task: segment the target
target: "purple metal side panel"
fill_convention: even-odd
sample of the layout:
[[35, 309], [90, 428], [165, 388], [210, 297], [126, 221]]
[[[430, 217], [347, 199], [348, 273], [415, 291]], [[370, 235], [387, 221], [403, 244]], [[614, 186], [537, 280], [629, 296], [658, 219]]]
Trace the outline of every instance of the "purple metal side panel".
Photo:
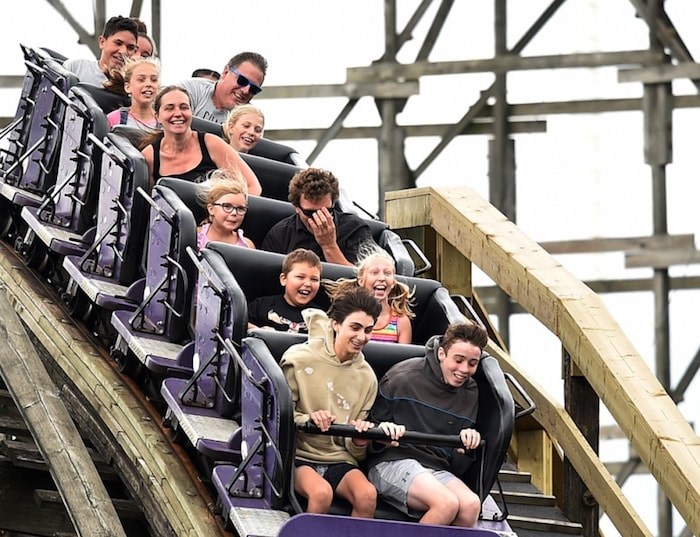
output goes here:
[[331, 535], [335, 537], [451, 537], [498, 537], [498, 533], [488, 530], [463, 528], [451, 526], [424, 525], [411, 522], [392, 521], [373, 519], [356, 518], [332, 515], [318, 515], [305, 513], [297, 515], [289, 519], [281, 528], [278, 537], [296, 537], [302, 535], [310, 536], [323, 535]]
[[31, 117], [31, 122], [29, 133], [26, 142], [26, 146], [22, 152], [23, 156], [29, 149], [34, 148], [26, 159], [22, 163], [22, 174], [17, 176], [17, 182], [6, 181], [10, 184], [14, 184], [23, 188], [36, 183], [40, 175], [39, 161], [41, 158], [41, 151], [43, 144], [43, 140], [46, 134], [46, 118], [50, 116], [55, 96], [51, 90], [52, 85], [51, 80], [47, 78], [43, 78], [39, 86], [35, 100], [34, 110]]
[[[94, 269], [95, 273], [111, 278], [118, 279], [121, 265], [121, 261], [116, 252], [123, 253], [126, 240], [125, 231], [123, 226], [124, 214], [117, 208], [117, 203], [120, 199], [120, 195], [124, 178], [124, 171], [112, 158], [103, 158], [101, 169], [101, 178], [97, 208], [96, 237], [104, 237], [97, 251], [97, 261]], [[110, 150], [116, 152], [117, 148], [106, 138], [105, 144]]]
[[[151, 207], [149, 239], [146, 272], [146, 286], [144, 297], [148, 296], [155, 288], [166, 280], [165, 285], [159, 290], [157, 295], [146, 307], [144, 311], [145, 320], [144, 325], [144, 330], [160, 334], [164, 333], [167, 314], [166, 309], [163, 305], [168, 295], [169, 283], [167, 279], [168, 264], [166, 258], [170, 252], [171, 238], [173, 230], [169, 222], [161, 216], [155, 209]], [[154, 191], [153, 198], [161, 209], [170, 218], [175, 218], [174, 212], [170, 206], [158, 193]]]
[[[2, 163], [1, 167], [3, 171], [7, 171], [18, 159], [22, 151], [22, 147], [27, 147], [27, 142], [29, 135], [32, 115], [34, 108], [34, 104], [40, 81], [40, 78], [28, 69], [23, 80], [23, 85], [14, 120], [21, 122], [9, 133], [8, 140], [8, 145], [7, 149], [1, 151], [2, 155]], [[4, 177], [4, 174], [0, 174], [0, 180], [12, 184], [17, 184], [20, 174], [22, 170], [21, 166], [17, 166], [14, 172], [8, 177]]]
[[222, 305], [221, 299], [214, 291], [208, 277], [217, 288], [221, 288], [221, 283], [218, 277], [205, 260], [203, 260], [201, 270], [205, 273], [198, 276], [196, 290], [196, 307], [195, 351], [196, 361], [195, 366], [198, 370], [207, 362], [212, 362], [207, 365], [197, 381], [200, 393], [200, 398], [206, 398], [207, 402], [213, 406], [217, 395], [217, 387], [213, 377], [219, 375], [217, 363], [225, 353], [216, 336], [219, 328], [219, 318]]
[[[54, 193], [55, 203], [55, 209], [52, 221], [55, 225], [78, 231], [78, 216], [81, 209], [75, 198], [83, 201], [86, 197], [86, 193], [92, 170], [92, 158], [93, 144], [87, 140], [87, 130], [91, 127], [87, 121], [71, 107], [65, 113], [63, 132], [63, 138], [60, 151], [59, 170], [56, 180], [58, 191]], [[85, 210], [94, 210], [91, 206]]]

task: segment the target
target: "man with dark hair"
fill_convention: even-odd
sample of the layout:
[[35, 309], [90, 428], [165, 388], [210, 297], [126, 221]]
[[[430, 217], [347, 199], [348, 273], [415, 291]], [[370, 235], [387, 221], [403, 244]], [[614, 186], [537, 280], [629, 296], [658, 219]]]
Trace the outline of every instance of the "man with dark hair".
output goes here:
[[227, 117], [229, 111], [241, 104], [245, 104], [251, 101], [254, 96], [261, 92], [267, 69], [267, 60], [261, 55], [254, 52], [242, 52], [231, 58], [223, 70], [219, 79], [215, 81], [200, 77], [196, 77], [183, 81], [180, 85], [188, 90], [192, 101], [192, 113], [196, 116], [212, 122], [223, 124]]
[[194, 78], [202, 78], [207, 79], [213, 81], [218, 81], [221, 77], [220, 73], [214, 70], [206, 68], [198, 68], [193, 71], [191, 77]]
[[357, 260], [359, 248], [362, 244], [372, 240], [370, 228], [358, 215], [337, 210], [336, 203], [339, 197], [339, 186], [337, 178], [329, 171], [316, 168], [308, 168], [297, 172], [289, 184], [289, 200], [295, 208], [295, 213], [274, 225], [265, 238], [262, 245], [263, 250], [286, 254], [298, 248], [305, 248], [313, 251], [324, 261], [345, 265], [353, 265]]
[[99, 60], [81, 59], [69, 59], [64, 62], [64, 67], [75, 74], [81, 82], [101, 87], [104, 81], [108, 79], [110, 69], [121, 69], [124, 65], [125, 57], [132, 57], [138, 51], [138, 25], [134, 19], [120, 16], [114, 16], [107, 21], [101, 34], [98, 39], [98, 43], [101, 53]]

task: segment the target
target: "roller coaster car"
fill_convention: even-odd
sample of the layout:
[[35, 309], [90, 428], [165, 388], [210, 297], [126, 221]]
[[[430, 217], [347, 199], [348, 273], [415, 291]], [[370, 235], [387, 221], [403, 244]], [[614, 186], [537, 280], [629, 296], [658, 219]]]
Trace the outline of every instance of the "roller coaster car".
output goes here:
[[32, 265], [32, 258], [36, 255], [50, 256], [82, 255], [93, 241], [95, 205], [102, 153], [102, 142], [108, 131], [105, 115], [86, 90], [74, 86], [67, 95], [56, 92], [66, 106], [63, 123], [56, 183], [47, 194], [39, 207], [24, 207], [21, 214], [29, 229], [23, 240], [17, 242], [18, 248]]
[[[234, 460], [240, 456], [241, 376], [237, 361], [232, 356], [227, 341], [239, 350], [248, 331], [248, 301], [275, 292], [280, 292], [279, 281], [284, 255], [245, 248], [212, 241], [193, 259], [198, 268], [194, 341], [186, 346], [177, 356], [177, 368], [182, 371], [192, 370], [191, 378], [166, 378], [161, 385], [160, 394], [168, 408], [166, 421], [175, 437], [185, 435], [192, 446], [207, 460]], [[404, 281], [415, 290], [417, 317], [414, 321], [416, 341], [422, 344], [433, 334], [442, 333], [450, 323], [464, 321], [463, 317], [439, 282], [420, 278], [404, 277]], [[325, 279], [335, 279], [353, 276], [353, 268], [323, 262], [322, 273]], [[288, 335], [282, 332], [278, 338], [273, 334], [265, 337], [269, 344], [283, 342], [272, 350], [274, 356], [280, 356], [289, 341]], [[329, 305], [328, 297], [321, 290], [318, 305], [325, 308]], [[383, 358], [379, 355], [374, 362], [381, 375], [388, 367], [381, 366]], [[405, 346], [388, 345], [377, 349], [399, 350]], [[407, 346], [406, 354], [417, 353], [413, 346]], [[374, 342], [369, 348], [373, 350], [378, 343]]]
[[151, 206], [148, 232], [145, 277], [131, 287], [136, 292], [141, 292], [141, 296], [134, 297], [139, 304], [134, 311], [119, 310], [112, 314], [111, 323], [118, 335], [112, 353], [122, 369], [131, 372], [139, 365], [143, 365], [156, 379], [165, 376], [191, 375], [191, 368], [183, 372], [177, 365], [177, 355], [191, 338], [190, 329], [190, 313], [193, 287], [197, 272], [186, 249], [196, 247], [196, 224], [192, 214], [175, 192], [162, 185], [156, 185], [151, 196], [140, 190], [138, 191]]
[[23, 225], [19, 214], [23, 206], [38, 207], [56, 180], [59, 148], [62, 134], [63, 121], [66, 104], [59, 96], [67, 94], [70, 87], [77, 83], [77, 78], [44, 53], [22, 46], [27, 69], [20, 98], [14, 121], [0, 133], [0, 139], [7, 137], [9, 146], [2, 150], [2, 164], [0, 170], [0, 194], [2, 221], [0, 231], [5, 238], [12, 238]]
[[[144, 245], [146, 241], [148, 225], [148, 205], [144, 197], [137, 193], [137, 189], [147, 190], [149, 186], [149, 174], [145, 158], [125, 137], [110, 132], [105, 138], [102, 149], [103, 153], [99, 191], [96, 213], [96, 239], [82, 256], [65, 256], [62, 266], [71, 278], [66, 294], [69, 304], [84, 303], [86, 307], [94, 305], [106, 311], [125, 310], [134, 310], [138, 305], [128, 287], [139, 278]], [[82, 317], [84, 312], [79, 310], [77, 317]]]
[[[242, 225], [245, 234], [256, 246], [260, 247], [269, 230], [279, 221], [295, 213], [292, 203], [256, 196], [250, 196], [248, 200], [249, 208]], [[397, 274], [413, 275], [415, 270], [414, 262], [405, 245], [406, 243], [399, 238], [397, 234], [390, 230], [387, 224], [378, 220], [366, 219], [375, 242], [392, 256], [396, 262]], [[207, 215], [206, 211], [198, 197], [197, 191], [198, 187], [194, 183], [180, 179], [171, 177], [159, 179], [159, 183], [177, 192], [185, 204], [193, 213], [198, 222], [204, 219]], [[425, 258], [421, 251], [419, 255]]]
[[[240, 362], [242, 394], [240, 436], [242, 459], [239, 464], [219, 464], [212, 471], [212, 481], [217, 493], [217, 502], [225, 519], [231, 522], [239, 535], [275, 535], [290, 513], [300, 513], [302, 509], [294, 494], [292, 477], [295, 440], [291, 394], [278, 363], [285, 350], [291, 345], [305, 341], [305, 336], [265, 330], [256, 330], [244, 340], [240, 359], [232, 343], [228, 341], [228, 351]], [[514, 403], [497, 361], [485, 354], [474, 377], [479, 387], [479, 410], [477, 424], [485, 443], [479, 461], [462, 477], [471, 489], [478, 492], [483, 502], [487, 498], [505, 456], [514, 426]], [[363, 351], [366, 359], [379, 379], [393, 365], [405, 359], [425, 354], [422, 346], [370, 342]], [[404, 521], [409, 518], [379, 500], [375, 518]], [[349, 506], [341, 502], [333, 503], [331, 514], [349, 514]], [[499, 529], [508, 528], [504, 521], [483, 520], [483, 525]], [[333, 519], [328, 517], [325, 534], [333, 534]], [[382, 526], [388, 531], [398, 526]], [[454, 528], [455, 535], [462, 530]]]

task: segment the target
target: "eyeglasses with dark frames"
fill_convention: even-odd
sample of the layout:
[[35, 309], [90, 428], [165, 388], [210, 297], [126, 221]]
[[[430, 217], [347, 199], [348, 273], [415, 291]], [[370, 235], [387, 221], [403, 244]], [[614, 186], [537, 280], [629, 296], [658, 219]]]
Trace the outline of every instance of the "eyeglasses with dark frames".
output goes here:
[[236, 206], [229, 203], [213, 203], [212, 205], [221, 207], [222, 210], [227, 213], [234, 213], [238, 215], [245, 215], [248, 210], [248, 206]]
[[237, 76], [237, 84], [242, 87], [250, 86], [250, 90], [249, 90], [252, 95], [256, 95], [262, 92], [262, 88], [256, 84], [252, 82], [249, 78], [242, 74], [235, 68], [229, 66], [229, 70]]

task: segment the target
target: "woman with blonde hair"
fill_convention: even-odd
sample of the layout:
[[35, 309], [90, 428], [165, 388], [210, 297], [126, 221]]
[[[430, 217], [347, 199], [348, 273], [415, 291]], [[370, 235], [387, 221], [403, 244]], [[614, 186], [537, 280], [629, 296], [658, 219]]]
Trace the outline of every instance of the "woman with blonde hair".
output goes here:
[[200, 184], [200, 197], [208, 212], [208, 218], [197, 228], [197, 249], [203, 249], [209, 241], [224, 242], [238, 246], [255, 249], [253, 242], [244, 236], [241, 226], [248, 209], [248, 195], [246, 183], [238, 173], [230, 170], [217, 169], [211, 173], [206, 181]]
[[250, 104], [244, 104], [236, 107], [229, 113], [223, 128], [224, 136], [235, 150], [239, 152], [247, 153], [261, 140], [264, 130], [264, 124], [265, 120], [264, 115], [260, 109]]

